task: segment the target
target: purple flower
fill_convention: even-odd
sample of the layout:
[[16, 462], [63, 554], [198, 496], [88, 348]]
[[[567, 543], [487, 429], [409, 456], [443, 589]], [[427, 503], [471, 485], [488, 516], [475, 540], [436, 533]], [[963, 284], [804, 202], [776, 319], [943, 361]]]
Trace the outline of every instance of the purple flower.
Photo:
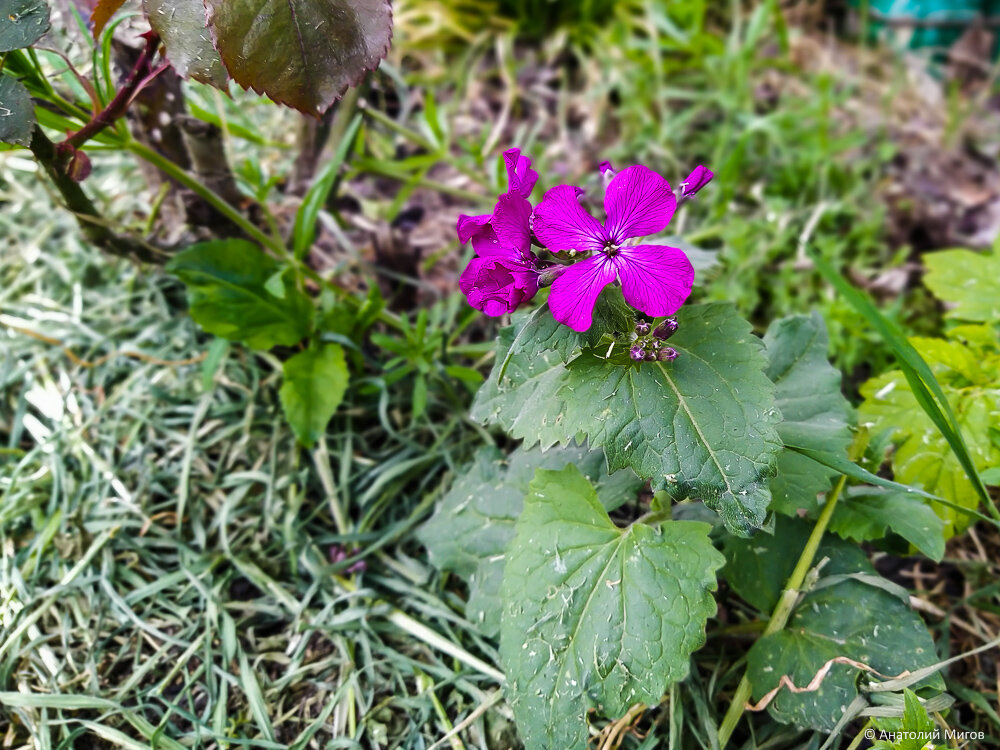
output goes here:
[[688, 198], [692, 197], [710, 182], [715, 174], [700, 164], [694, 169], [680, 186], [680, 191], [683, 198]]
[[490, 316], [497, 317], [514, 310], [537, 294], [539, 270], [535, 256], [530, 252], [531, 238], [529, 226], [531, 207], [527, 200], [515, 191], [500, 196], [489, 222], [471, 237], [476, 254], [460, 277], [459, 284], [470, 305]]
[[[519, 149], [513, 148], [504, 152], [503, 156], [508, 177], [508, 194], [516, 194], [528, 200], [538, 178], [538, 174], [530, 168], [531, 160], [521, 155]], [[464, 214], [459, 216], [457, 230], [460, 242], [464, 244], [468, 242], [486, 229], [494, 215], [469, 216]]]
[[667, 225], [676, 207], [676, 199], [667, 181], [645, 166], [637, 165], [618, 172], [607, 187], [604, 203], [607, 219], [603, 225], [583, 209], [578, 200], [581, 189], [565, 184], [550, 189], [533, 212], [533, 228], [537, 239], [551, 251], [574, 250], [591, 256], [570, 266], [552, 283], [549, 305], [555, 319], [579, 333], [591, 327], [594, 304], [604, 287], [618, 279], [627, 302], [641, 312], [653, 317], [674, 314], [686, 300], [693, 286], [694, 269], [681, 249], [657, 245], [625, 245], [625, 240], [659, 232]]

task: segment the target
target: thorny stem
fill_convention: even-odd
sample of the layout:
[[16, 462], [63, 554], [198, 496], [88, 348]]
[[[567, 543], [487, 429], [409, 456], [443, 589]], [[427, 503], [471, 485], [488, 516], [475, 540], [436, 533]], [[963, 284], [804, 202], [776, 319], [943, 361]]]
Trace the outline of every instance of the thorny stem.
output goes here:
[[[834, 489], [829, 496], [792, 573], [781, 595], [762, 636], [766, 637], [783, 629], [786, 625], [801, 591], [800, 590], [812, 565], [817, 551], [846, 482], [846, 476], [842, 475]], [[744, 707], [751, 696], [751, 687], [745, 671], [720, 727], [718, 736], [720, 749], [725, 747], [744, 711]]]
[[77, 149], [91, 138], [111, 125], [124, 114], [135, 96], [142, 87], [148, 83], [152, 76], [152, 62], [159, 48], [161, 38], [152, 31], [146, 37], [146, 45], [128, 76], [126, 81], [109, 104], [81, 129], [67, 138], [65, 143]]

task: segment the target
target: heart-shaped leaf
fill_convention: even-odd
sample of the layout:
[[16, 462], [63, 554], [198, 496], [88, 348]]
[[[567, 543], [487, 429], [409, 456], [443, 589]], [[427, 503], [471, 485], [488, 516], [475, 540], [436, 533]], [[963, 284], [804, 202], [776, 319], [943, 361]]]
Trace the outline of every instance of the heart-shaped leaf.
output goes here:
[[348, 382], [349, 375], [343, 349], [338, 344], [321, 344], [297, 353], [283, 364], [283, 383], [279, 393], [280, 400], [287, 419], [300, 442], [309, 449], [323, 434], [330, 419], [342, 401]]
[[389, 0], [204, 0], [216, 46], [229, 73], [237, 83], [311, 115], [322, 113], [351, 85], [357, 84], [366, 70], [373, 70], [388, 50], [391, 39], [392, 19]]

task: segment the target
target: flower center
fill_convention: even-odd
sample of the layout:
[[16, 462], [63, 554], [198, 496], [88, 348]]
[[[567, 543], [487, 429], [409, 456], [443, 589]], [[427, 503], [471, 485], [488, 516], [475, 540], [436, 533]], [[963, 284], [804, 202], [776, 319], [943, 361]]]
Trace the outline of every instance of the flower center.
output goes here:
[[616, 244], [610, 240], [605, 243], [603, 250], [604, 254], [609, 258], [613, 258], [620, 253], [620, 247]]

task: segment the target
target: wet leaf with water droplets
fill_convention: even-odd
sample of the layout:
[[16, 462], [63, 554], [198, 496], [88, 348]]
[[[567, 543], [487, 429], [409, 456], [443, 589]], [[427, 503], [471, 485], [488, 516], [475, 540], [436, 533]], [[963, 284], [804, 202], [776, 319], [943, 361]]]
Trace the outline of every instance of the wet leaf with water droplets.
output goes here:
[[669, 685], [687, 677], [690, 654], [705, 642], [705, 621], [716, 612], [711, 592], [716, 588], [716, 571], [724, 561], [708, 539], [709, 524], [669, 520], [657, 528], [637, 523], [623, 530], [612, 523], [589, 482], [573, 465], [560, 471], [539, 470], [531, 484], [504, 569], [501, 597], [503, 604], [500, 651], [506, 673], [511, 704], [527, 749], [577, 750], [587, 745], [586, 711], [594, 707], [609, 716], [619, 716], [636, 703], [656, 704]]
[[477, 452], [473, 462], [455, 482], [438, 504], [435, 514], [418, 532], [418, 538], [428, 549], [430, 559], [440, 569], [454, 571], [465, 579], [469, 588], [466, 617], [486, 635], [493, 636], [499, 632], [501, 607], [500, 592], [506, 547], [515, 534], [514, 525], [523, 507], [523, 502], [536, 469], [561, 469], [568, 465], [576, 466], [594, 485], [599, 501], [608, 512], [635, 498], [644, 482], [628, 469], [608, 475], [603, 452], [573, 445], [545, 451], [518, 448], [506, 456], [493, 446], [483, 447]]
[[[517, 325], [501, 331], [495, 370], [478, 394], [472, 410], [473, 418], [500, 425], [527, 444], [540, 443], [543, 449], [584, 435], [592, 446], [604, 448], [611, 471], [626, 466], [677, 498], [696, 497], [719, 512], [729, 529], [743, 535], [763, 522], [770, 497], [767, 484], [781, 445], [775, 426], [782, 419], [774, 399], [774, 386], [764, 373], [763, 346], [729, 303], [684, 306], [677, 316], [679, 329], [669, 342], [680, 354], [672, 363], [645, 362], [636, 367], [617, 366], [603, 359], [604, 351], [587, 350], [565, 367], [560, 353], [524, 346], [521, 352], [508, 358], [506, 353], [517, 337]], [[506, 360], [506, 369], [498, 383], [497, 370]]]
[[34, 110], [29, 92], [21, 82], [9, 76], [0, 74], [0, 142], [19, 145], [27, 147], [30, 143], [35, 122]]

